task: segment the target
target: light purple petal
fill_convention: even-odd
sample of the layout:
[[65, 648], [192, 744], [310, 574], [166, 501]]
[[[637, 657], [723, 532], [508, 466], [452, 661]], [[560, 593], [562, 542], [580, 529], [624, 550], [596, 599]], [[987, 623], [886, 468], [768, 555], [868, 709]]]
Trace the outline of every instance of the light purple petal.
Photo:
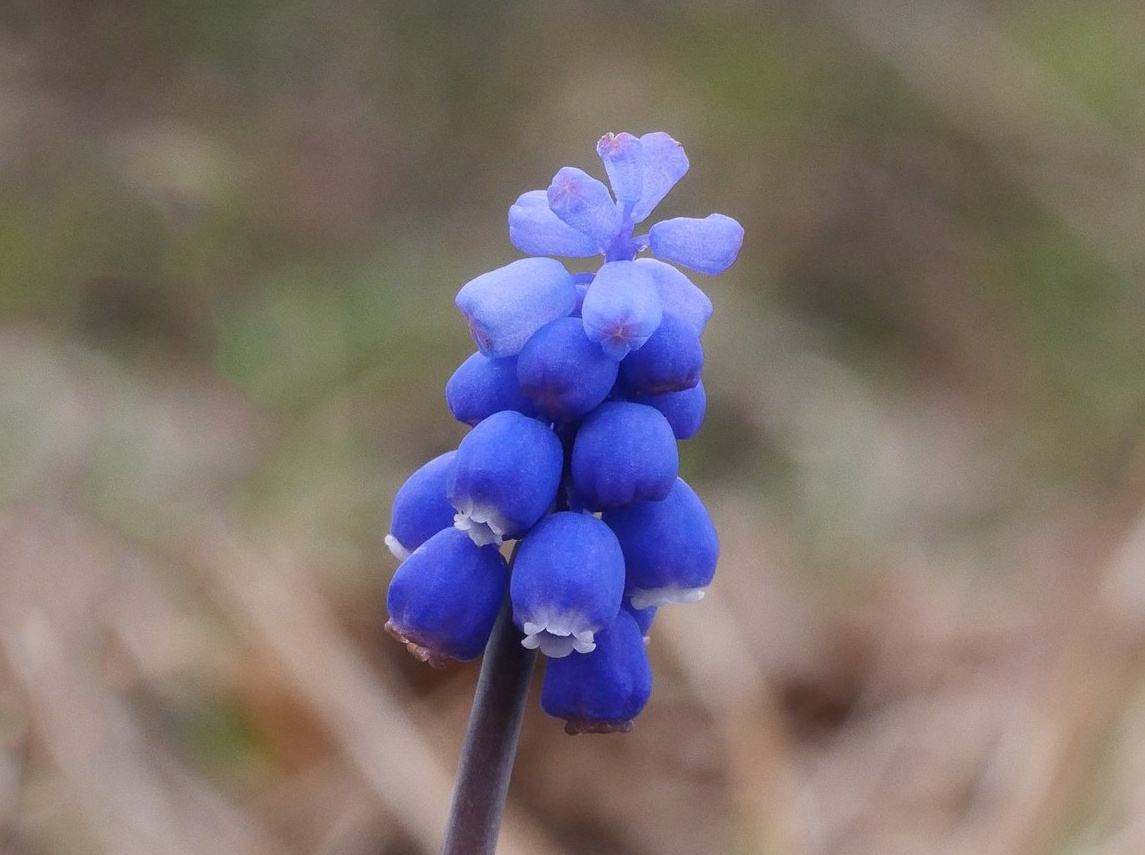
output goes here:
[[596, 150], [604, 165], [614, 194], [618, 202], [636, 203], [641, 197], [643, 186], [642, 150], [640, 140], [629, 133], [622, 132], [618, 134], [608, 133], [598, 141]]
[[570, 226], [593, 239], [602, 247], [608, 244], [620, 229], [622, 216], [605, 184], [576, 167], [563, 167], [556, 174], [547, 192], [547, 199], [550, 207], [555, 215]]
[[619, 361], [632, 350], [637, 349], [653, 334], [660, 324], [662, 316], [660, 300], [650, 274], [632, 261], [617, 261], [603, 264], [586, 292], [581, 308], [581, 315], [586, 333], [590, 339], [600, 343], [606, 354]]
[[518, 353], [532, 334], [550, 321], [568, 315], [574, 307], [577, 297], [575, 279], [558, 260], [547, 258], [528, 258], [519, 260], [473, 279], [462, 287], [455, 299], [456, 304], [466, 318], [475, 342], [484, 355], [495, 358], [512, 356]]
[[554, 214], [549, 206], [546, 190], [535, 190], [523, 194], [509, 210], [508, 219], [510, 239], [513, 245], [528, 255], [541, 256], [585, 257], [598, 254], [601, 250], [596, 241], [564, 222]]
[[736, 220], [721, 214], [712, 214], [702, 219], [690, 218], [674, 218], [657, 223], [649, 230], [649, 245], [652, 252], [661, 258], [709, 275], [715, 275], [723, 272], [735, 261], [743, 241], [744, 230]]
[[633, 222], [638, 223], [644, 220], [687, 171], [689, 166], [688, 159], [681, 145], [664, 132], [653, 132], [640, 137], [643, 165], [642, 190], [640, 198], [633, 211]]
[[654, 258], [640, 258], [634, 262], [650, 273], [657, 288], [661, 301], [663, 311], [675, 315], [689, 324], [697, 335], [701, 334], [713, 310], [712, 302], [704, 292], [676, 267]]

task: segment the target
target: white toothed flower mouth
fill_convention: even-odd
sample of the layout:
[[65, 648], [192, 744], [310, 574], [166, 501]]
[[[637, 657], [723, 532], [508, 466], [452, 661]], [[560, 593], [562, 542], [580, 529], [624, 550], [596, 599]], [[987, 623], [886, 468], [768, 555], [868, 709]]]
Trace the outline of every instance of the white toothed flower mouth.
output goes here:
[[454, 527], [467, 533], [477, 546], [501, 545], [510, 524], [493, 506], [475, 506], [470, 502], [464, 502], [454, 518]]
[[677, 585], [669, 585], [663, 587], [647, 589], [635, 589], [631, 592], [630, 599], [633, 608], [637, 610], [677, 603], [689, 603], [696, 602], [703, 598], [705, 592], [705, 588], [688, 588]]
[[574, 652], [581, 653], [591, 653], [596, 647], [594, 637], [595, 629], [573, 629], [574, 622], [583, 624], [583, 617], [575, 615], [561, 615], [538, 621], [524, 621], [522, 629], [525, 634], [522, 645], [529, 649], [538, 649], [546, 656], [552, 658], [562, 658]]
[[595, 633], [611, 623], [620, 609], [624, 583], [624, 561], [620, 547], [610, 529], [593, 515], [559, 510], [542, 520], [522, 540], [515, 557], [510, 587], [514, 621], [523, 634], [522, 645], [553, 658], [562, 658], [574, 653], [591, 653], [596, 647]]

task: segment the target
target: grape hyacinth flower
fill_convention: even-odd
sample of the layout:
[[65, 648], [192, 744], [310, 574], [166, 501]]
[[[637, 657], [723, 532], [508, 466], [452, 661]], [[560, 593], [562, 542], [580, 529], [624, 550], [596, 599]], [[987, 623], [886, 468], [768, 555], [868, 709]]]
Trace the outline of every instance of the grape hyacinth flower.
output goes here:
[[[546, 660], [540, 705], [572, 733], [626, 731], [651, 697], [652, 677], [645, 646], [659, 607], [699, 599], [714, 575], [719, 549], [715, 527], [697, 494], [680, 477], [677, 444], [698, 432], [705, 413], [702, 336], [713, 309], [708, 297], [680, 268], [716, 276], [735, 262], [745, 233], [739, 223], [723, 214], [666, 219], [638, 229], [690, 167], [681, 145], [664, 133], [604, 135], [596, 146], [608, 184], [573, 166], [558, 170], [547, 188], [524, 192], [508, 210], [509, 241], [528, 256], [477, 277], [462, 286], [455, 300], [477, 348], [446, 383], [446, 401], [455, 419], [471, 428], [455, 450], [442, 454], [411, 475], [395, 497], [386, 543], [401, 562], [389, 586], [387, 628], [418, 657], [435, 664], [485, 654], [444, 852], [492, 851], [535, 650]], [[598, 270], [571, 272], [560, 259], [602, 258]], [[472, 849], [476, 835], [486, 848]]]
[[390, 533], [385, 536], [385, 543], [396, 559], [404, 560], [434, 534], [453, 525], [456, 512], [446, 497], [446, 488], [457, 451], [450, 451], [438, 456], [425, 464], [411, 475], [395, 495], [391, 516]]
[[522, 644], [529, 649], [539, 649], [549, 658], [563, 658], [573, 652], [590, 654], [595, 648], [594, 634], [610, 624], [620, 609], [625, 583], [625, 565], [622, 551], [615, 535], [607, 525], [592, 515], [560, 510], [538, 523], [523, 541], [515, 559], [510, 589], [514, 620], [525, 635]]
[[547, 666], [542, 685], [541, 705], [548, 714], [566, 721], [565, 730], [570, 734], [587, 732], [604, 733], [630, 730], [632, 721], [648, 701], [652, 688], [652, 673], [648, 661], [642, 629], [636, 617], [629, 611], [621, 609], [610, 624], [600, 633], [592, 656], [571, 656], [550, 661]]
[[479, 547], [461, 531], [449, 527], [435, 534], [405, 559], [394, 576], [388, 591], [387, 606], [390, 616], [385, 629], [404, 643], [417, 658], [439, 667], [449, 658], [468, 660], [478, 657], [486, 645], [508, 584], [507, 564], [498, 550], [491, 546]]

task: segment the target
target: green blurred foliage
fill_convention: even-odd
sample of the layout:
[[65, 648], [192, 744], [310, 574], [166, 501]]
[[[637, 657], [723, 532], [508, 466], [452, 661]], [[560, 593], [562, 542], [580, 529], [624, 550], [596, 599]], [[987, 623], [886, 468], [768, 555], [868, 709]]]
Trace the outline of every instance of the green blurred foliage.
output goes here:
[[[995, 406], [1016, 503], [1054, 482], [1108, 485], [1128, 437], [1137, 431], [1143, 399], [1140, 289], [1042, 206], [996, 155], [828, 15], [792, 4], [534, 4], [180, 2], [18, 3], [7, 11], [13, 130], [0, 140], [1, 316], [106, 352], [132, 372], [193, 363], [238, 386], [253, 403], [281, 415], [283, 440], [269, 449], [248, 486], [279, 483], [267, 473], [300, 466], [281, 489], [298, 490], [317, 470], [409, 468], [458, 437], [456, 428], [441, 428], [440, 386], [469, 346], [449, 299], [464, 280], [516, 257], [502, 226], [508, 203], [566, 162], [591, 166], [592, 142], [604, 130], [665, 128], [682, 139], [693, 159], [692, 173], [666, 205], [665, 214], [728, 211], [747, 225], [748, 243], [726, 286], [755, 314], [779, 318], [792, 337], [766, 343], [740, 325], [712, 356], [712, 376], [736, 359], [753, 366], [737, 387], [714, 382], [710, 425], [685, 451], [685, 469], [698, 480], [732, 479], [782, 499], [801, 476], [821, 479], [823, 496], [842, 474], [829, 466], [816, 476], [780, 429], [749, 416], [753, 378], [765, 387], [779, 347], [846, 365], [859, 397], [883, 411], [918, 387], [939, 381]], [[1001, 33], [1117, 133], [1140, 132], [1141, 59], [1123, 25], [1132, 7], [994, 3]], [[840, 525], [843, 507], [826, 513], [826, 529]], [[313, 417], [341, 400], [338, 418]]]

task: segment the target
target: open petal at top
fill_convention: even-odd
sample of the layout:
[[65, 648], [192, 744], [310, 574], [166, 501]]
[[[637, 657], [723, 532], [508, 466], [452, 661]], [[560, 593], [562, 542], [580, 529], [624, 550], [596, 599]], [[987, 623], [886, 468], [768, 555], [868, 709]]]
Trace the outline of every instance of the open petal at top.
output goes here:
[[618, 361], [624, 358], [630, 351], [641, 347], [660, 325], [662, 312], [659, 295], [650, 274], [632, 261], [608, 262], [602, 266], [585, 294], [580, 312], [586, 333], [591, 340], [598, 342], [609, 356]]
[[606, 185], [579, 169], [572, 167], [564, 167], [557, 172], [547, 192], [549, 205], [555, 215], [568, 225], [590, 237], [600, 246], [610, 243], [621, 228], [622, 217]]
[[656, 286], [664, 312], [674, 314], [689, 324], [698, 336], [702, 333], [713, 311], [712, 303], [709, 297], [682, 272], [674, 266], [654, 258], [637, 258], [635, 264], [650, 273]]
[[535, 190], [522, 194], [514, 205], [510, 207], [508, 218], [510, 241], [519, 249], [529, 255], [538, 256], [587, 257], [600, 253], [600, 248], [597, 241], [563, 221], [550, 209], [546, 190]]
[[664, 132], [653, 132], [640, 137], [642, 160], [642, 190], [640, 198], [632, 211], [633, 222], [638, 223], [644, 220], [688, 170], [689, 161], [681, 145]]
[[596, 150], [604, 165], [617, 201], [623, 203], [636, 203], [641, 197], [643, 190], [643, 169], [642, 146], [640, 140], [631, 134], [622, 132], [618, 134], [607, 133], [598, 142]]
[[482, 354], [496, 358], [512, 356], [519, 352], [531, 335], [551, 320], [568, 315], [575, 305], [577, 294], [574, 278], [559, 261], [551, 258], [525, 258], [482, 275], [463, 285], [455, 299], [456, 304], [466, 318], [475, 342]]
[[649, 232], [649, 245], [652, 252], [659, 257], [709, 275], [717, 275], [727, 269], [736, 259], [744, 238], [744, 230], [736, 220], [721, 214], [712, 214], [702, 219], [681, 217], [663, 221], [653, 225]]

